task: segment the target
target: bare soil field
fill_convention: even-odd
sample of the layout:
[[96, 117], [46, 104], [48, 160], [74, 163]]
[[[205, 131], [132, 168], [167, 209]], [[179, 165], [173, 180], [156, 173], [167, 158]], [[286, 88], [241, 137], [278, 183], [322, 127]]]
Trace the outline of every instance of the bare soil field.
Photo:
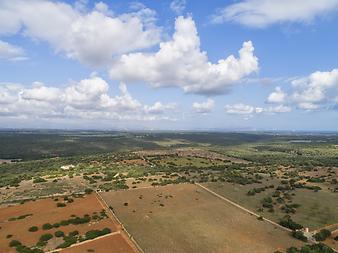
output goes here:
[[88, 252], [105, 253], [135, 253], [135, 251], [133, 247], [130, 243], [127, 238], [126, 238], [121, 234], [113, 234], [92, 241], [83, 243], [83, 244], [69, 248], [59, 251], [62, 253], [84, 253]]
[[225, 202], [193, 184], [182, 184], [159, 187], [110, 192], [102, 192], [101, 195], [112, 209], [144, 251], [148, 253], [169, 252], [189, 252], [196, 253], [200, 252], [245, 253], [270, 253], [278, 250], [282, 251], [291, 246], [301, 246], [301, 242], [292, 238], [287, 232], [255, 217]]
[[[42, 229], [43, 224], [48, 223], [53, 224], [61, 221], [70, 219], [72, 214], [82, 218], [86, 214], [91, 215], [102, 212], [103, 207], [94, 193], [80, 198], [73, 198], [74, 202], [70, 203], [67, 203], [65, 207], [57, 207], [57, 202], [61, 202], [62, 198], [58, 198], [60, 201], [55, 201], [51, 198], [34, 201], [30, 201], [23, 204], [0, 209], [0, 252], [3, 253], [17, 252], [8, 246], [11, 240], [19, 240], [23, 245], [30, 246], [36, 245], [41, 235], [48, 233], [54, 234], [58, 230], [63, 231], [65, 234], [77, 230], [81, 236], [90, 230], [97, 229], [110, 228], [112, 232], [117, 231], [119, 226], [110, 219], [106, 218], [97, 221], [93, 221], [83, 224], [62, 226], [46, 230]], [[48, 244], [46, 249], [50, 250], [55, 248], [59, 244], [63, 242], [59, 239], [54, 237]], [[28, 229], [33, 226], [38, 226], [38, 231], [34, 232], [29, 232]], [[29, 214], [30, 215], [22, 219], [9, 220], [18, 217]], [[11, 238], [6, 238], [11, 234]]]

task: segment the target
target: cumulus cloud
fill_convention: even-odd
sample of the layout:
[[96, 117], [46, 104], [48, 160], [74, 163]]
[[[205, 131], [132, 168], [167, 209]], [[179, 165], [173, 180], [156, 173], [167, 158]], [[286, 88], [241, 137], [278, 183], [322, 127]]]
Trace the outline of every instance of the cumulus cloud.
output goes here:
[[317, 71], [311, 74], [307, 77], [299, 78], [292, 81], [292, 83], [294, 90], [291, 96], [293, 102], [297, 104], [299, 108], [303, 109], [310, 110], [318, 109], [322, 104], [333, 102], [335, 97], [338, 92], [338, 69], [334, 69], [331, 71]]
[[0, 40], [0, 59], [4, 59], [14, 61], [24, 60], [27, 59], [27, 58], [23, 49], [14, 45], [8, 43], [4, 41]]
[[277, 23], [291, 22], [306, 23], [310, 22], [316, 17], [338, 9], [338, 0], [322, 0], [318, 1], [298, 0], [297, 1], [293, 0], [244, 0], [230, 5], [224, 8], [220, 9], [210, 18], [213, 23], [235, 22], [246, 26], [262, 28]]
[[195, 102], [193, 103], [192, 107], [195, 112], [204, 114], [209, 113], [212, 111], [215, 105], [215, 103], [213, 99], [207, 99], [207, 101], [201, 103]]
[[181, 13], [185, 10], [186, 4], [186, 0], [173, 0], [170, 4], [170, 9], [174, 12], [179, 15], [179, 14], [183, 14]]
[[286, 98], [286, 94], [280, 87], [276, 87], [274, 92], [273, 92], [268, 96], [267, 101], [269, 103], [284, 103]]
[[136, 99], [132, 97], [124, 83], [120, 83], [119, 88], [119, 94], [114, 96], [109, 95], [109, 86], [107, 82], [101, 78], [93, 75], [91, 78], [85, 79], [78, 82], [74, 82], [63, 88], [51, 87], [38, 82], [33, 83], [29, 88], [18, 84], [2, 84], [0, 87], [0, 117], [4, 116], [48, 118], [76, 118], [93, 119], [97, 118], [101, 119], [148, 120], [169, 120], [173, 118], [163, 114], [168, 110], [175, 108], [174, 104], [163, 104], [159, 101], [153, 105], [144, 105]]
[[110, 75], [112, 79], [121, 80], [128, 82], [144, 81], [149, 83], [154, 87], [172, 86], [180, 88], [189, 93], [212, 94], [218, 94], [224, 91], [225, 88], [229, 87], [243, 78], [258, 70], [258, 58], [253, 54], [254, 48], [251, 41], [244, 42], [237, 58], [231, 55], [224, 59], [220, 59], [217, 63], [211, 63], [208, 59], [207, 53], [200, 50], [200, 41], [195, 24], [191, 17], [185, 18], [181, 16], [176, 19], [175, 26], [175, 32], [171, 40], [160, 43], [160, 49], [154, 53], [136, 53], [124, 54], [117, 60], [113, 64], [110, 70]]
[[69, 4], [61, 2], [46, 0], [12, 0], [10, 1], [0, 1], [0, 35], [11, 35], [20, 33], [33, 39], [47, 42], [57, 52], [66, 54], [69, 57], [78, 60], [83, 63], [93, 66], [99, 66], [109, 63], [114, 56], [131, 51], [144, 49], [152, 46], [158, 43], [160, 38], [160, 30], [154, 23], [154, 19], [155, 12], [149, 9], [145, 8], [118, 16], [113, 16], [106, 4], [102, 3], [97, 3], [92, 11], [86, 10], [84, 1], [76, 2], [77, 8]]

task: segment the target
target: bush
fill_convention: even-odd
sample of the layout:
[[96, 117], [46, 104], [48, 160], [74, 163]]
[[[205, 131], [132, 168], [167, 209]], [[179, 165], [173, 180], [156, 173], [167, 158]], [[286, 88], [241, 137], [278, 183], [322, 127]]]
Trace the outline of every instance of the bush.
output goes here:
[[55, 237], [64, 237], [64, 235], [65, 235], [63, 231], [57, 231], [54, 233]]
[[43, 223], [42, 229], [45, 230], [49, 230], [53, 228], [53, 227], [54, 226], [49, 223], [45, 223], [44, 225]]
[[52, 237], [53, 239], [53, 235], [48, 233], [49, 234], [45, 234], [41, 235], [40, 239], [38, 240], [44, 242], [45, 242], [51, 239]]
[[64, 242], [58, 246], [56, 247], [59, 248], [66, 248], [72, 245], [73, 244], [77, 243], [77, 238], [72, 236], [68, 236], [64, 237]]
[[30, 232], [34, 232], [38, 231], [38, 227], [37, 226], [33, 226], [29, 228], [28, 231]]
[[61, 226], [66, 226], [70, 224], [68, 220], [62, 220], [60, 223]]
[[17, 240], [12, 240], [11, 242], [10, 240], [9, 246], [12, 247], [16, 247], [23, 244], [20, 244], [22, 243]]
[[58, 202], [57, 205], [57, 207], [66, 207], [66, 204], [64, 203]]
[[330, 235], [331, 237], [331, 233], [330, 231], [326, 229], [322, 229], [322, 230], [314, 235], [314, 237], [316, 240], [317, 241], [322, 241], [326, 240]]
[[308, 245], [303, 246], [301, 249], [294, 248], [296, 247], [292, 247], [288, 249], [287, 248], [287, 253], [334, 253], [335, 251], [329, 247], [321, 243], [318, 244]]
[[19, 253], [42, 253], [44, 252], [40, 249], [38, 249], [36, 248], [32, 249], [28, 247], [23, 245], [20, 245], [16, 247], [16, 251]]
[[107, 234], [108, 234], [112, 231], [108, 228], [104, 228], [104, 229], [100, 231], [101, 230], [93, 230], [86, 232], [85, 237], [86, 240], [94, 239], [94, 238]]
[[70, 238], [71, 237], [73, 237], [79, 234], [80, 233], [76, 230], [69, 233]]
[[293, 221], [289, 215], [287, 215], [281, 220], [280, 220], [279, 224], [292, 230], [295, 230], [303, 228], [303, 226]]
[[91, 194], [93, 191], [94, 190], [90, 188], [86, 188], [85, 191], [86, 194]]
[[303, 232], [299, 231], [294, 231], [291, 233], [293, 234], [291, 235], [297, 239], [301, 240], [305, 242], [307, 242], [307, 237], [304, 236]]
[[36, 178], [33, 180], [33, 183], [37, 183], [48, 182], [46, 180], [40, 177]]

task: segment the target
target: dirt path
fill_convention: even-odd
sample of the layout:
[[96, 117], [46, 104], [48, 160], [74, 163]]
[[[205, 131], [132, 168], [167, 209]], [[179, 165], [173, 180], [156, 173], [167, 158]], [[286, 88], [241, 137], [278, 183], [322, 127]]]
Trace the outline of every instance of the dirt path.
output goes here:
[[[253, 215], [258, 218], [258, 217], [262, 217], [261, 216], [243, 207], [228, 199], [220, 195], [206, 187], [198, 183], [195, 183], [195, 185], [196, 185], [215, 196], [222, 200], [227, 202], [236, 207], [252, 215]], [[293, 231], [289, 229], [280, 225], [277, 223], [263, 217], [263, 220], [268, 222], [273, 225], [282, 229], [288, 232], [292, 232]]]

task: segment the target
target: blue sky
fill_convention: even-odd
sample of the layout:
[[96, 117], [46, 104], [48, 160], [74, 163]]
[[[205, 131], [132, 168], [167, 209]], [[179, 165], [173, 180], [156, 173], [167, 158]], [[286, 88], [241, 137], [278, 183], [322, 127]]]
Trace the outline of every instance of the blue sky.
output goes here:
[[247, 0], [237, 1], [194, 1], [190, 0], [146, 1], [90, 1], [4, 0], [0, 3], [0, 127], [31, 128], [68, 128], [193, 130], [338, 130], [338, 0], [308, 1]]

